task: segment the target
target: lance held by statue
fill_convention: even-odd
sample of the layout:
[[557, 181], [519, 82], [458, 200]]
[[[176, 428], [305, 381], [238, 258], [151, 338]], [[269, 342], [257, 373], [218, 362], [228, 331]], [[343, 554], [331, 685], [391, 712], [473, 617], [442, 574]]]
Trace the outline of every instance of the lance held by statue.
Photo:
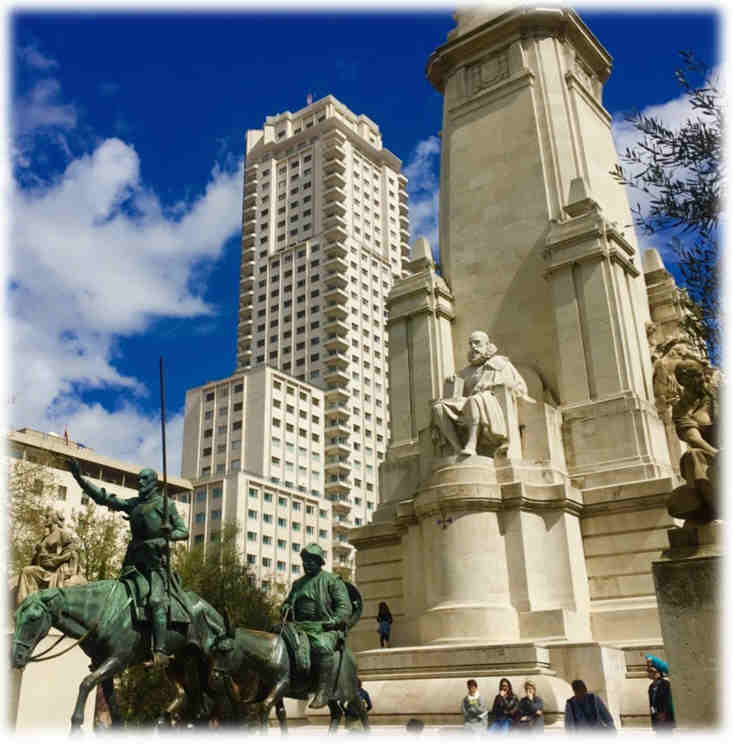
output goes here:
[[138, 496], [125, 500], [121, 499], [102, 488], [98, 488], [82, 477], [80, 467], [76, 460], [68, 459], [71, 473], [84, 492], [96, 503], [112, 510], [122, 512], [129, 521], [132, 535], [123, 562], [120, 580], [127, 581], [133, 594], [136, 607], [149, 610], [152, 629], [153, 657], [155, 665], [164, 665], [169, 661], [170, 654], [166, 647], [166, 635], [171, 597], [176, 598], [190, 621], [193, 616], [177, 575], [169, 571], [167, 556], [168, 541], [180, 541], [188, 538], [188, 532], [172, 501], [167, 501], [159, 489], [157, 473], [151, 469], [140, 470], [138, 477]]

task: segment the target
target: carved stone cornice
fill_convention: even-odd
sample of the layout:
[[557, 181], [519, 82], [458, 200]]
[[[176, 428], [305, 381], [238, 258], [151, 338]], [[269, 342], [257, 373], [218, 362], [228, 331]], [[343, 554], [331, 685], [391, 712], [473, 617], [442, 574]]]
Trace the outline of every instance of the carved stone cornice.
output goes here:
[[426, 65], [426, 77], [439, 92], [444, 93], [446, 79], [465, 61], [486, 50], [499, 49], [521, 39], [552, 37], [571, 43], [590, 71], [604, 84], [610, 74], [612, 58], [576, 13], [570, 9], [550, 8], [518, 8], [492, 18], [465, 33], [455, 36], [434, 51]]

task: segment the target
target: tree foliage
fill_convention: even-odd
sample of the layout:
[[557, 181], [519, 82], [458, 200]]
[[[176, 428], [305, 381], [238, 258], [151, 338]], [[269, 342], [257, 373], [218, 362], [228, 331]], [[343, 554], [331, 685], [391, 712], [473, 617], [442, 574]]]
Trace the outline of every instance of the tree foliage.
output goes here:
[[11, 460], [8, 469], [8, 492], [10, 507], [9, 556], [11, 574], [15, 574], [30, 563], [34, 555], [35, 547], [43, 536], [46, 510], [54, 505], [56, 481], [52, 468], [58, 465], [53, 454], [44, 451], [28, 449], [26, 459]]
[[683, 282], [691, 301], [687, 330], [695, 341], [702, 341], [713, 361], [719, 360], [720, 330], [719, 284], [720, 263], [719, 246], [719, 223], [724, 175], [722, 156], [723, 141], [722, 98], [718, 83], [692, 53], [682, 52], [682, 69], [676, 70], [676, 77], [695, 114], [677, 129], [670, 129], [658, 118], [635, 112], [626, 117], [642, 137], [635, 147], [627, 149], [620, 159], [627, 167], [616, 166], [614, 175], [623, 184], [640, 190], [650, 197], [645, 210], [638, 204], [632, 210], [637, 224], [646, 235], [672, 232], [670, 246], [677, 258]]
[[89, 502], [79, 510], [72, 512], [71, 528], [78, 539], [81, 570], [89, 582], [100, 580], [117, 578], [119, 576], [128, 533], [126, 525], [123, 520], [106, 510], [99, 509], [94, 503]]

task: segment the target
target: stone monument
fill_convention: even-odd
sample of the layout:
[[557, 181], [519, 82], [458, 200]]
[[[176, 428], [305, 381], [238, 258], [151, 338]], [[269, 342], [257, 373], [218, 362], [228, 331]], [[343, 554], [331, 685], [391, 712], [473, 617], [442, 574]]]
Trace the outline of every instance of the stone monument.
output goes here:
[[[664, 654], [651, 565], [668, 548], [667, 529], [676, 526], [665, 505], [678, 480], [670, 457], [665, 424], [656, 408], [648, 334], [652, 322], [647, 288], [624, 189], [609, 175], [617, 160], [601, 90], [611, 71], [611, 57], [573, 10], [523, 7], [514, 9], [476, 8], [456, 12], [457, 26], [428, 60], [427, 79], [444, 95], [440, 204], [440, 275], [425, 239], [415, 243], [407, 277], [394, 285], [389, 297], [391, 442], [380, 475], [381, 502], [371, 524], [349, 533], [357, 552], [356, 580], [364, 595], [364, 615], [351, 636], [369, 692], [389, 708], [381, 718], [402, 722], [410, 713], [429, 721], [459, 721], [456, 703], [469, 675], [478, 679], [482, 693], [495, 691], [500, 676], [509, 676], [517, 689], [523, 676], [534, 679], [550, 724], [561, 717], [572, 679], [581, 678], [606, 701], [618, 724], [648, 723], [644, 653]], [[467, 342], [500, 350], [507, 378], [492, 369], [484, 394], [469, 403], [485, 372], [456, 372]], [[376, 608], [385, 599], [394, 615], [391, 649], [374, 650]]]

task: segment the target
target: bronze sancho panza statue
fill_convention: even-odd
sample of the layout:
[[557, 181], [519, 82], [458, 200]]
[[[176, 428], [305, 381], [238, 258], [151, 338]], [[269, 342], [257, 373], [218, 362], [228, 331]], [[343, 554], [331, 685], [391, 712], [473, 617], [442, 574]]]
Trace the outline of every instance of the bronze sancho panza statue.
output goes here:
[[81, 476], [80, 468], [77, 460], [69, 459], [72, 474], [85, 493], [97, 503], [115, 511], [122, 511], [129, 520], [132, 536], [123, 561], [122, 577], [132, 577], [137, 595], [136, 604], [144, 607], [146, 596], [152, 624], [154, 660], [156, 664], [165, 664], [169, 656], [165, 641], [166, 636], [169, 594], [173, 593], [190, 615], [187, 601], [175, 574], [170, 574], [166, 560], [167, 541], [180, 541], [188, 538], [188, 531], [171, 500], [166, 502], [157, 487], [158, 480], [157, 473], [151, 469], [144, 469], [139, 472], [138, 479], [139, 494], [135, 497], [125, 500], [96, 487]]
[[318, 544], [310, 543], [301, 552], [305, 575], [294, 582], [282, 608], [283, 621], [291, 621], [306, 635], [310, 645], [311, 659], [316, 669], [317, 679], [316, 694], [310, 706], [316, 709], [325, 706], [332, 695], [338, 673], [338, 648], [343, 645], [346, 623], [353, 613], [352, 603], [346, 585], [338, 576], [322, 569], [325, 559], [324, 552]]

